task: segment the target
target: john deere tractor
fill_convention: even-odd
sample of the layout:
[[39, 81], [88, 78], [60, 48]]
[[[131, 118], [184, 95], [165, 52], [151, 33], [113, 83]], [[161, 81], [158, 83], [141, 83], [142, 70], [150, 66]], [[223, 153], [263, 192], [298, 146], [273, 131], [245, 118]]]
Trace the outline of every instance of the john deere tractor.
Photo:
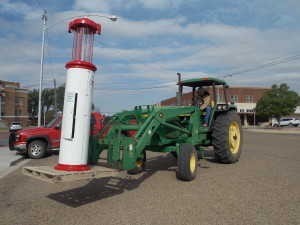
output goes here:
[[[184, 181], [190, 181], [195, 178], [198, 168], [198, 155], [204, 156], [205, 149], [209, 146], [213, 146], [215, 153], [215, 158], [218, 162], [229, 164], [237, 162], [239, 160], [242, 150], [243, 137], [240, 119], [236, 112], [236, 106], [228, 101], [226, 93], [228, 86], [224, 80], [213, 78], [200, 78], [195, 79], [185, 80], [178, 83], [180, 90], [180, 100], [182, 96], [183, 87], [191, 88], [193, 94], [192, 101], [194, 101], [197, 88], [202, 87], [206, 88], [211, 87], [212, 92], [210, 94], [213, 104], [207, 128], [203, 126], [203, 113], [198, 106], [181, 106], [179, 100], [179, 106], [173, 106], [157, 107], [148, 105], [146, 106], [137, 106], [133, 110], [120, 112], [114, 115], [110, 121], [100, 133], [96, 136], [92, 136], [89, 147], [89, 164], [97, 164], [99, 156], [104, 149], [107, 149], [107, 163], [111, 166], [116, 166], [121, 170], [126, 170], [131, 174], [137, 174], [144, 171], [146, 163], [146, 151], [170, 153], [177, 157], [178, 173], [178, 177]], [[217, 95], [219, 90], [223, 90], [224, 101], [218, 102]], [[104, 134], [107, 129], [110, 129], [103, 139], [97, 139]]]

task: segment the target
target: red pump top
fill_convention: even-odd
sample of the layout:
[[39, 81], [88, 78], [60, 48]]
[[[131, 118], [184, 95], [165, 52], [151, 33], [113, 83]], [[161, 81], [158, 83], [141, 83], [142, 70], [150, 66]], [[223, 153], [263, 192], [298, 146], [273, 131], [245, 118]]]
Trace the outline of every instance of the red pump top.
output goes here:
[[81, 18], [74, 20], [75, 21], [69, 23], [69, 27], [68, 32], [70, 33], [74, 31], [79, 26], [83, 26], [88, 27], [94, 31], [94, 35], [96, 33], [100, 35], [101, 33], [101, 25], [99, 24], [97, 24], [93, 21], [87, 18]]
[[94, 35], [96, 33], [100, 35], [101, 31], [101, 25], [97, 24], [93, 21], [87, 18], [81, 18], [69, 23], [69, 27], [68, 32], [74, 32], [73, 46], [72, 53], [72, 60], [66, 64], [66, 68], [80, 68], [87, 69], [91, 70], [95, 72], [97, 70], [96, 66], [92, 64], [93, 51]]

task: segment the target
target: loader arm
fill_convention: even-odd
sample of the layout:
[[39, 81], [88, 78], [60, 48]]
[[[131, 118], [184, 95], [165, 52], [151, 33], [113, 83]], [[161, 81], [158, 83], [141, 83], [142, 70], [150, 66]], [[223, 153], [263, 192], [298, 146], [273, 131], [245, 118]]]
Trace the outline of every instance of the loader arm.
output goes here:
[[[135, 167], [135, 163], [139, 155], [148, 148], [152, 150], [156, 147], [161, 151], [170, 151], [170, 146], [175, 151], [178, 141], [183, 143], [188, 142], [195, 142], [192, 140], [199, 140], [198, 136], [200, 125], [200, 118], [201, 112], [198, 107], [191, 106], [183, 107], [172, 106], [170, 107], [160, 107], [146, 106], [146, 108], [138, 107], [131, 111], [124, 111], [116, 114], [100, 133], [95, 138], [91, 137], [90, 150], [91, 161], [95, 163], [98, 161], [98, 157], [104, 149], [108, 149], [107, 158], [108, 164], [112, 165], [117, 163], [120, 170], [129, 170]], [[123, 134], [129, 131], [137, 131], [133, 137], [128, 137]], [[100, 137], [110, 126], [110, 129], [105, 137], [102, 139], [97, 140], [97, 137]], [[182, 121], [182, 115], [188, 115], [189, 119], [187, 122]], [[136, 123], [131, 123], [133, 119]]]

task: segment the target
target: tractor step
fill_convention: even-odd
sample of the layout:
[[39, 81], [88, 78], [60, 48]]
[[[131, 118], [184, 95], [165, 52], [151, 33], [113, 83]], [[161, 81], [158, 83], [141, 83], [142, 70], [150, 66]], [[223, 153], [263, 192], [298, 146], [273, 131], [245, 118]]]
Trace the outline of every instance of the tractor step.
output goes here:
[[120, 174], [119, 170], [98, 166], [94, 166], [90, 168], [92, 169], [85, 171], [66, 171], [58, 170], [54, 169], [54, 166], [39, 166], [37, 167], [23, 167], [22, 172], [22, 174], [41, 180], [54, 184], [59, 183], [73, 181], [77, 181], [81, 180], [98, 178], [107, 177], [115, 177], [120, 175]]
[[214, 153], [214, 151], [210, 150], [200, 150], [198, 153], [198, 158], [201, 159], [213, 159], [215, 158]]

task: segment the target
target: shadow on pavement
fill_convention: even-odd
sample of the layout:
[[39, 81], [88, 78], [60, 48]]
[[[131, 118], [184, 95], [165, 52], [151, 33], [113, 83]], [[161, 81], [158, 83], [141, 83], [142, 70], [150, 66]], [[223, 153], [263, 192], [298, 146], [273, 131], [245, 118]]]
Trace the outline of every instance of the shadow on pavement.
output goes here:
[[167, 155], [165, 156], [160, 156], [148, 159], [146, 166], [146, 170], [142, 173], [138, 175], [134, 176], [129, 175], [125, 175], [125, 177], [111, 177], [105, 178], [95, 179], [91, 181], [86, 185], [82, 187], [48, 195], [47, 197], [53, 200], [74, 208], [87, 204], [94, 202], [117, 195], [124, 193], [126, 191], [130, 191], [138, 188], [142, 182], [146, 180], [158, 171], [173, 171], [175, 174], [178, 170], [170, 167], [176, 167], [177, 163], [175, 158], [171, 156]]

